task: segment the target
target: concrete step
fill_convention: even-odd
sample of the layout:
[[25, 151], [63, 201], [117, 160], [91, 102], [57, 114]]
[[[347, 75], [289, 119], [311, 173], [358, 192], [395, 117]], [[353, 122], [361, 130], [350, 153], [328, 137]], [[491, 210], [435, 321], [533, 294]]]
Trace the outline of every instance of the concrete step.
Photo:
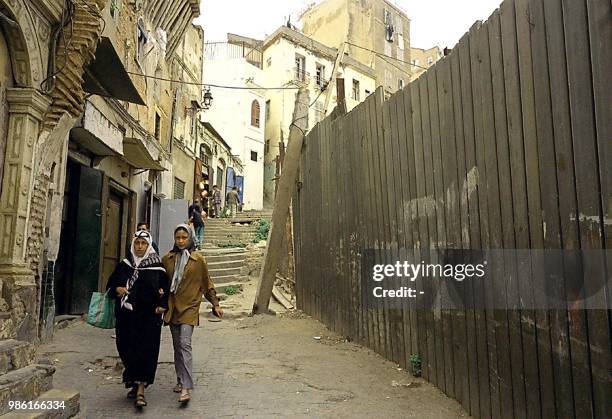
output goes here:
[[216, 286], [224, 285], [239, 281], [242, 277], [239, 275], [228, 275], [224, 276], [216, 276], [218, 277], [211, 276], [212, 279]]
[[240, 268], [244, 266], [244, 260], [243, 258], [235, 260], [227, 261], [210, 261], [207, 257], [207, 262], [209, 270], [213, 270], [233, 268]]
[[[14, 410], [2, 416], [2, 418], [15, 419], [67, 419], [76, 416], [80, 409], [80, 395], [78, 391], [72, 390], [52, 389], [40, 395], [40, 396], [33, 401], [33, 406], [37, 402], [43, 405], [49, 406], [48, 403], [52, 402], [50, 409], [27, 410]], [[59, 406], [59, 409], [53, 409], [53, 406]]]
[[15, 370], [25, 367], [33, 363], [35, 356], [35, 347], [29, 343], [12, 339], [0, 341], [0, 375]]
[[51, 389], [55, 368], [48, 365], [31, 365], [20, 369], [11, 371], [5, 374], [0, 376], [0, 416], [6, 413], [10, 410], [8, 406], [8, 401], [28, 401], [33, 400], [43, 393]]
[[209, 265], [209, 273], [213, 279], [226, 276], [233, 275], [240, 275], [242, 268], [243, 267], [221, 268], [211, 269]]
[[239, 255], [235, 255], [229, 254], [230, 255], [225, 255], [207, 256], [205, 257], [208, 264], [213, 263], [240, 263], [244, 264], [245, 260], [244, 256]]

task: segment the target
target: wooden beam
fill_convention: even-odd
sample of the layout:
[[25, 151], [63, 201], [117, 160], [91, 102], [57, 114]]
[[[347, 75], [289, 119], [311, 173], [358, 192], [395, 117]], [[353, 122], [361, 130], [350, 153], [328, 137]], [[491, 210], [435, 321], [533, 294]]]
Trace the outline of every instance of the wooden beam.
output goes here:
[[278, 182], [278, 189], [276, 193], [268, 242], [252, 313], [257, 314], [269, 313], [269, 304], [281, 255], [281, 251], [290, 204], [298, 174], [298, 168], [301, 150], [308, 121], [309, 99], [309, 92], [303, 88], [298, 91], [294, 109], [293, 121], [290, 127], [289, 140], [284, 160], [283, 169]]

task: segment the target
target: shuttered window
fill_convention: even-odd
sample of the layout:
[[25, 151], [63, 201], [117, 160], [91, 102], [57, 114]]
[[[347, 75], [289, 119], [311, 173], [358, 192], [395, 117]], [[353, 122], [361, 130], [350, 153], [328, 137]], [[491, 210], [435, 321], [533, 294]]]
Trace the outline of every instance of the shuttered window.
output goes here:
[[175, 177], [174, 180], [174, 199], [184, 199], [185, 187], [185, 182], [184, 182], [179, 179]]
[[252, 101], [251, 112], [251, 125], [255, 127], [260, 127], [260, 106], [257, 100]]

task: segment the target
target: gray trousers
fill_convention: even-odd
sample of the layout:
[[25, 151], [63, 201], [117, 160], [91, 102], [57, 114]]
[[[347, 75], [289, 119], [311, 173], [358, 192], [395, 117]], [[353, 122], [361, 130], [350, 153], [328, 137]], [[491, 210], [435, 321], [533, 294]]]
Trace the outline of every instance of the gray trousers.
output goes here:
[[170, 324], [170, 328], [173, 340], [174, 358], [174, 362], [177, 379], [177, 383], [186, 389], [191, 389], [194, 387], [193, 378], [192, 337], [194, 326], [185, 324]]

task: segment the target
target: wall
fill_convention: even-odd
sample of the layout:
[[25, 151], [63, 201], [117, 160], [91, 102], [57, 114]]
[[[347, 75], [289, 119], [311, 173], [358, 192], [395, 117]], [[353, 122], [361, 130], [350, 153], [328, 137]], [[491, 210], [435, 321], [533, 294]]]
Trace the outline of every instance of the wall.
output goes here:
[[[436, 62], [443, 56], [442, 52], [439, 47], [436, 46], [428, 49], [415, 48], [411, 48], [411, 62], [417, 65], [412, 67], [412, 78], [415, 79], [419, 77], [426, 69], [432, 66]], [[429, 59], [431, 59], [433, 63], [429, 64]]]
[[[506, 0], [485, 23], [476, 23], [451, 52], [410, 85], [385, 101], [381, 89], [347, 115], [334, 120], [330, 117], [308, 134], [300, 163], [301, 186], [295, 198], [294, 215], [298, 307], [336, 331], [410, 370], [413, 359], [421, 360], [422, 376], [461, 404], [475, 418], [553, 417], [608, 418], [611, 361], [609, 279], [612, 218], [611, 185], [612, 92], [609, 88], [612, 60], [610, 49], [600, 40], [612, 38], [612, 5], [607, 1]], [[364, 296], [371, 293], [366, 249], [381, 249], [374, 262], [419, 261], [450, 248], [472, 250], [472, 258], [489, 249], [503, 249], [512, 257], [486, 270], [482, 280], [460, 281], [418, 277], [414, 285], [425, 297], [403, 300], [397, 305], [367, 306]], [[540, 249], [565, 251], [559, 258], [544, 265], [536, 255]], [[513, 249], [529, 249], [528, 259], [518, 259]], [[466, 305], [447, 306], [450, 297], [459, 298]]]
[[[347, 45], [347, 53], [361, 63], [375, 70], [377, 86], [384, 86], [388, 93], [396, 92], [401, 78], [406, 85], [410, 79], [410, 49], [410, 21], [403, 10], [394, 5], [383, 0], [325, 0], [305, 13], [301, 18], [304, 33], [308, 36], [329, 46], [338, 48], [346, 41], [364, 48]], [[391, 11], [396, 32], [392, 43], [388, 43], [385, 39], [384, 9]], [[365, 49], [372, 50], [406, 62], [404, 63], [388, 58], [381, 57]], [[400, 39], [403, 39], [404, 50], [399, 48]]]
[[[214, 98], [212, 107], [204, 113], [203, 119], [211, 123], [232, 149], [232, 154], [239, 156], [244, 165], [245, 184], [243, 197], [245, 210], [263, 208], [264, 135], [266, 122], [266, 100], [264, 91], [255, 89], [264, 84], [263, 73], [261, 69], [248, 63], [244, 58], [239, 58], [229, 54], [235, 46], [227, 43], [216, 43], [207, 45], [209, 53], [204, 63], [204, 81], [208, 83], [232, 86], [240, 86], [246, 88], [239, 90], [211, 88], [211, 92]], [[256, 99], [260, 106], [260, 127], [251, 126], [251, 105]], [[251, 151], [257, 152], [258, 156], [257, 163], [251, 160]]]

